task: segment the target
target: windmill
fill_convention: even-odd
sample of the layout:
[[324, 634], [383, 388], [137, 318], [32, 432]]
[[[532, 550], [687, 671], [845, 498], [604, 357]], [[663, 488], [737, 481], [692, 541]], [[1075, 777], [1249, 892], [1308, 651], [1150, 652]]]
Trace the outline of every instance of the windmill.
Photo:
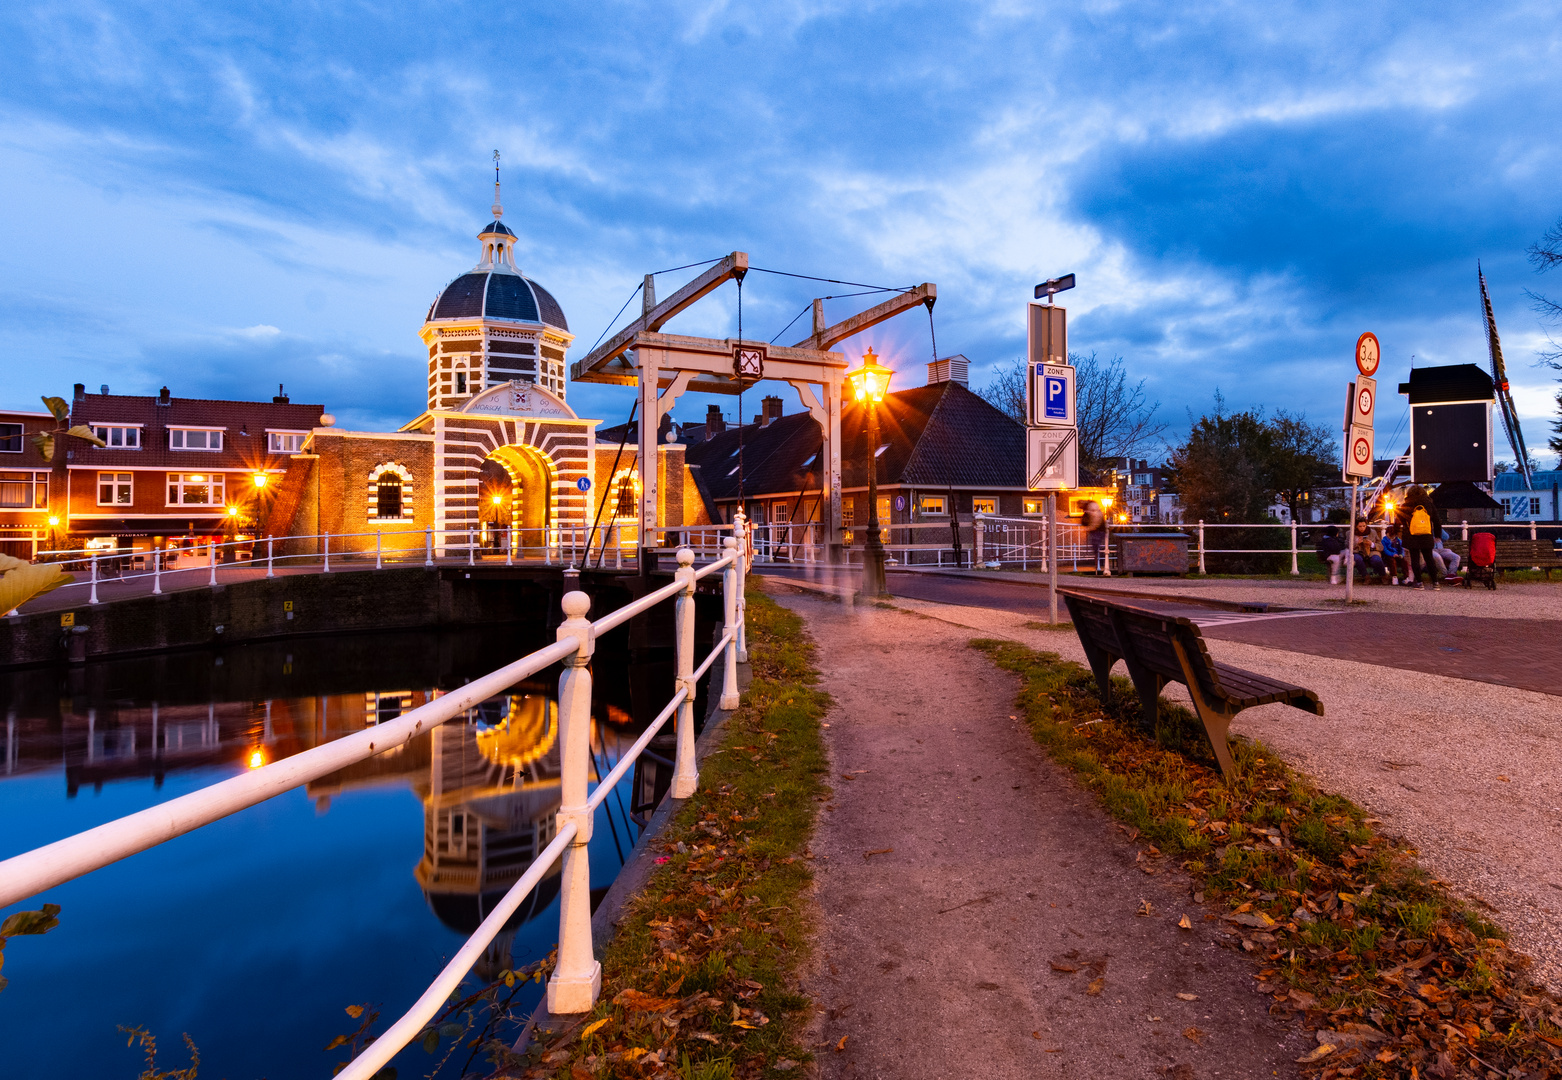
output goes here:
[[1517, 462], [1517, 470], [1522, 477], [1526, 490], [1532, 486], [1530, 465], [1519, 421], [1511, 394], [1492, 306], [1483, 272], [1478, 262], [1478, 276], [1486, 326], [1491, 374], [1504, 428]]

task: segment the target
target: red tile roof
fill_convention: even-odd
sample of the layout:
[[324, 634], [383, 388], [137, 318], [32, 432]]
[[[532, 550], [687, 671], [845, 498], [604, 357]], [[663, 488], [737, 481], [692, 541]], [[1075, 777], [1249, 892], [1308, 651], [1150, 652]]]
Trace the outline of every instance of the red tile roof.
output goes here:
[[[323, 409], [322, 405], [179, 398], [173, 396], [165, 406], [154, 396], [84, 394], [72, 403], [71, 425], [141, 425], [141, 449], [99, 448], [77, 440], [69, 440], [70, 466], [111, 467], [147, 466], [186, 470], [285, 468], [287, 457], [267, 451], [267, 429], [306, 432], [318, 426]], [[224, 428], [223, 450], [217, 451], [170, 449], [168, 432], [169, 427]]]

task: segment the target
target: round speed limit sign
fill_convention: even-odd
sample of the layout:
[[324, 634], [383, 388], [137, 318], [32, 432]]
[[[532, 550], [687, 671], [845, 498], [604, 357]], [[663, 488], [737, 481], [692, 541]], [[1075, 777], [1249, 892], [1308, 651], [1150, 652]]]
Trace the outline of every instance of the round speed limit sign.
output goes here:
[[1380, 362], [1380, 346], [1377, 338], [1371, 331], [1361, 334], [1356, 345], [1356, 364], [1361, 374], [1370, 378], [1375, 374]]
[[1358, 433], [1353, 436], [1351, 447], [1352, 462], [1359, 468], [1370, 468], [1372, 464], [1373, 449], [1371, 437]]
[[1357, 391], [1357, 416], [1369, 419], [1374, 416], [1375, 396], [1375, 390], [1371, 387], [1358, 384]]

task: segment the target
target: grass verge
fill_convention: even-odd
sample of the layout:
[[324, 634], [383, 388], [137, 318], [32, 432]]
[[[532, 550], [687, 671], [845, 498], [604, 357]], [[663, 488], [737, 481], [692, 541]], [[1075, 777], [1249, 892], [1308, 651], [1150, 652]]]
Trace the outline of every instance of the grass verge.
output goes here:
[[1562, 1011], [1556, 998], [1526, 979], [1527, 959], [1507, 946], [1503, 931], [1424, 872], [1403, 840], [1378, 832], [1375, 821], [1343, 797], [1325, 793], [1293, 772], [1262, 743], [1232, 742], [1239, 775], [1230, 785], [1223, 780], [1195, 716], [1163, 701], [1154, 738], [1137, 729], [1138, 701], [1127, 680], [1115, 679], [1112, 701], [1103, 704], [1087, 668], [1009, 641], [980, 639], [971, 644], [1023, 679], [1019, 704], [1034, 735], [1056, 761], [1072, 769], [1146, 848], [1148, 873], [1175, 861], [1194, 879], [1197, 899], [1210, 904], [1231, 942], [1261, 964], [1256, 977], [1279, 1008], [1299, 1011], [1319, 1034], [1318, 1047], [1300, 1060], [1309, 1073], [1329, 1077], [1517, 1077], [1562, 1075]]
[[809, 1002], [795, 991], [797, 971], [808, 949], [810, 923], [802, 895], [812, 880], [806, 849], [827, 770], [819, 725], [830, 698], [814, 687], [813, 648], [798, 617], [756, 590], [747, 594], [748, 639], [753, 678], [737, 711], [728, 719], [721, 747], [702, 764], [699, 793], [685, 804], [656, 841], [661, 853], [645, 890], [630, 902], [603, 959], [603, 994], [597, 1008], [577, 1025], [541, 1043], [504, 1073], [509, 1076], [586, 1078], [625, 1076], [690, 1080], [792, 1076], [811, 1056], [799, 1040]]

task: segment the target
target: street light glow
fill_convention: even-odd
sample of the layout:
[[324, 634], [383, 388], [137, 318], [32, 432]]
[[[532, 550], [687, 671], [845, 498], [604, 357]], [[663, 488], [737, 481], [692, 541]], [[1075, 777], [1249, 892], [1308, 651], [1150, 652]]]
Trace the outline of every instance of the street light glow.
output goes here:
[[60, 522], [60, 518], [56, 515], [52, 515], [48, 518], [48, 522], [51, 527], [58, 526]]
[[230, 506], [226, 508], [228, 517], [237, 517], [239, 513], [239, 510], [237, 506]]
[[496, 494], [492, 496], [492, 502], [495, 507], [502, 505], [503, 499], [502, 495]]
[[878, 364], [876, 354], [869, 348], [862, 357], [862, 366], [848, 375], [856, 399], [860, 401], [881, 402], [885, 396], [893, 371]]
[[257, 489], [266, 487], [269, 477], [264, 473], [256, 473], [253, 477], [253, 484]]
[[264, 753], [259, 749], [255, 749], [250, 755], [248, 761], [248, 768], [255, 769], [262, 767], [265, 763]]

